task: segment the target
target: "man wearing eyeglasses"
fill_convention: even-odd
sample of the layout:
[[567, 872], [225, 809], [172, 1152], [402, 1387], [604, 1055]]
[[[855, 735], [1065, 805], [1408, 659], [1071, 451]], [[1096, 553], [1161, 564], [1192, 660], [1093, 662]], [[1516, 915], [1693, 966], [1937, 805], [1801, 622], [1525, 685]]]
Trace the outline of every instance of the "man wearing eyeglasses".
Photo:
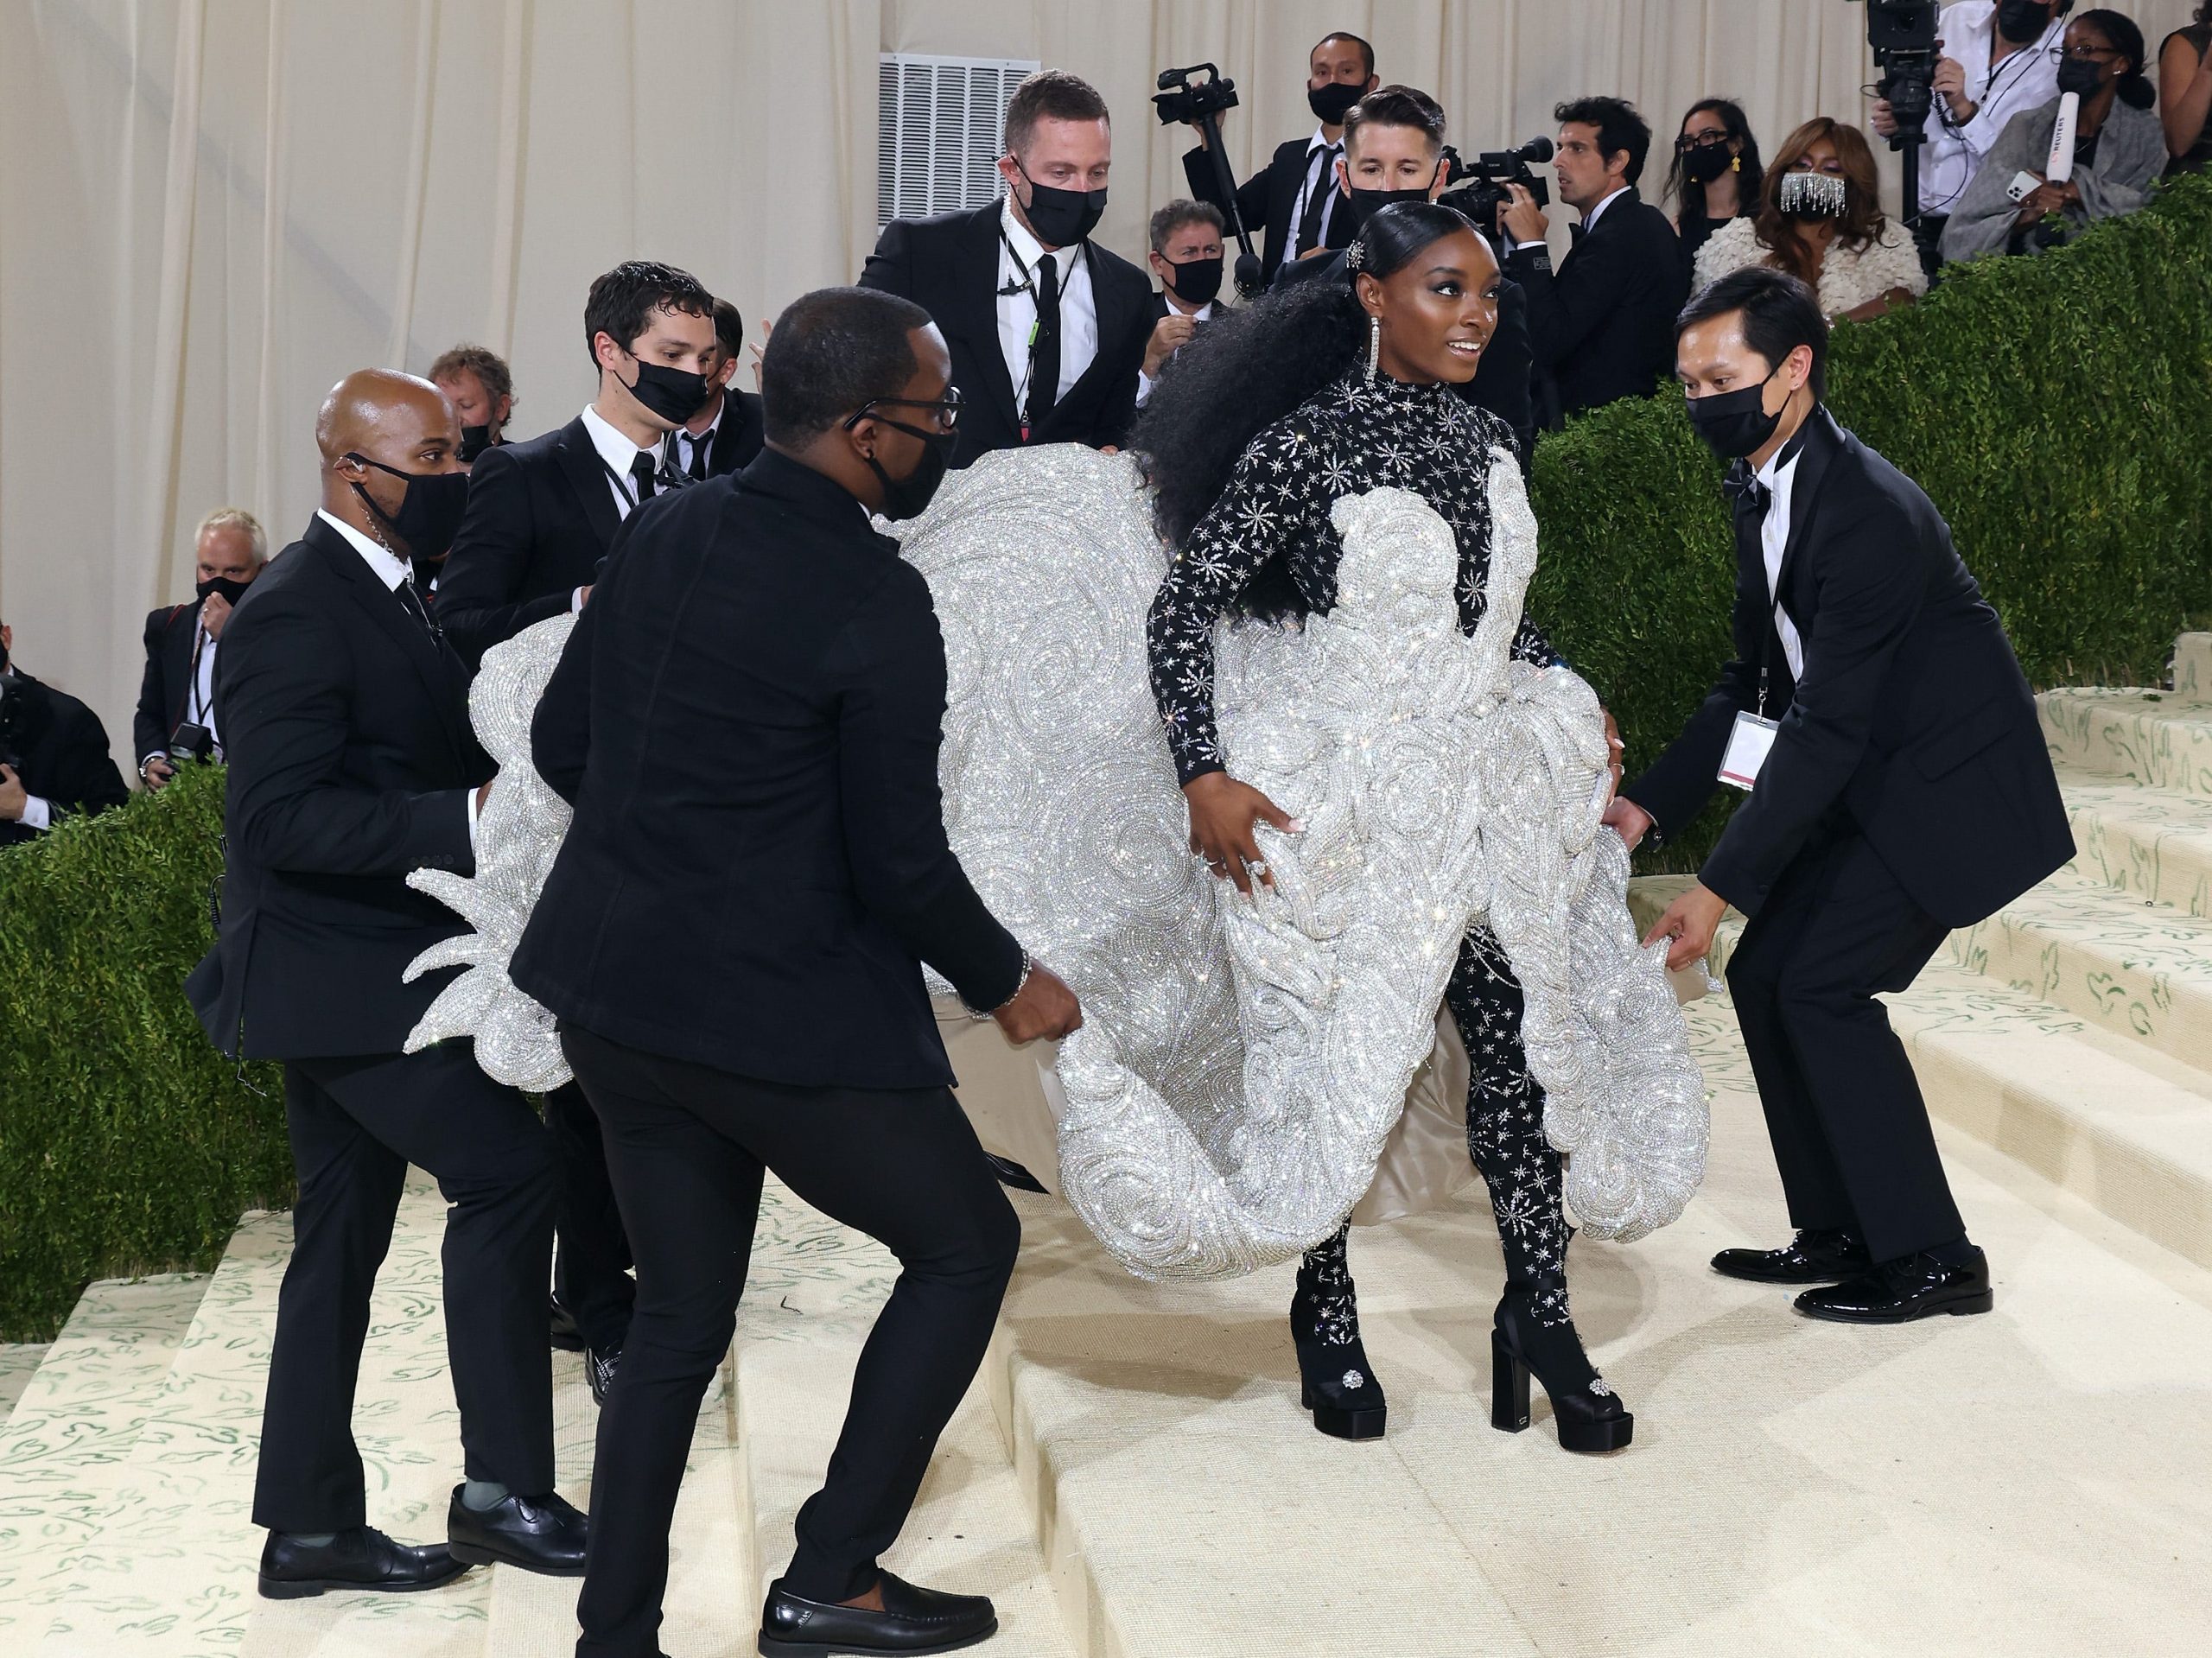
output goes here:
[[1020, 1229], [960, 1107], [919, 965], [925, 959], [1018, 1044], [1079, 1024], [1076, 997], [990, 914], [949, 848], [937, 782], [947, 664], [926, 582], [869, 515], [912, 516], [927, 504], [962, 418], [944, 340], [920, 307], [882, 292], [833, 288], [801, 297], [776, 322], [763, 356], [765, 451], [742, 472], [696, 485], [631, 521], [569, 641], [534, 716], [534, 763], [575, 814], [510, 970], [512, 981], [561, 1019], [564, 1050], [604, 1128], [609, 1170], [639, 1269], [636, 1314], [597, 1439], [593, 1548], [578, 1608], [583, 1655], [655, 1652], [671, 1519], [701, 1397], [729, 1344], [766, 1169], [809, 1204], [883, 1242], [903, 1268], [858, 1363], [849, 1413], [824, 1486], [798, 1514], [796, 1555], [764, 1606], [761, 1649], [791, 1654], [948, 1652], [995, 1627], [988, 1599], [917, 1589], [883, 1569], [944, 1426], [980, 1364], [1014, 1261]]
[[[2056, 95], [2056, 66], [2051, 54], [2075, 0], [1960, 0], [1944, 8], [1938, 19], [1939, 52], [1920, 165], [1920, 201], [1925, 236], [1931, 244], [2012, 116], [2046, 103]], [[1898, 130], [1889, 100], [1877, 98], [1872, 108], [1872, 126], [1886, 139]]]

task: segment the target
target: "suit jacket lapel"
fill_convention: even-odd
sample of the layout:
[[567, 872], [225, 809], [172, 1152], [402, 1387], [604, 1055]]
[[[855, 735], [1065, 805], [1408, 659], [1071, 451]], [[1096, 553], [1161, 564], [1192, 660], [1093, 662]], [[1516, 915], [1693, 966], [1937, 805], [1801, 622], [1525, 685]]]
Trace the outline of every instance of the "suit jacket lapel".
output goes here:
[[984, 383], [977, 390], [995, 402], [1009, 433], [1020, 430], [1014, 387], [999, 343], [996, 299], [1000, 206], [995, 202], [976, 212], [960, 231], [952, 278], [949, 318], [942, 319], [947, 332], [964, 338]]
[[[1141, 321], [1147, 306], [1141, 300], [1135, 307], [1139, 317], [1129, 318], [1121, 289], [1106, 283], [1088, 241], [1080, 251], [1090, 276], [1096, 336], [1093, 359], [1047, 416], [1040, 441], [1049, 441], [1063, 409], [1084, 406], [1095, 393], [1096, 381], [1115, 376], [1126, 331], [1133, 321]], [[1145, 295], [1156, 298], [1164, 315], [1165, 297], [1151, 296], [1147, 288]]]
[[306, 538], [316, 547], [370, 620], [395, 644], [417, 673], [461, 765], [466, 769], [474, 737], [467, 729], [466, 673], [451, 648], [409, 614], [398, 595], [385, 586], [354, 548], [319, 518], [311, 523]]
[[611, 495], [605, 466], [580, 415], [563, 429], [556, 448], [563, 471], [597, 538], [602, 555], [610, 549], [621, 522]]
[[1819, 492], [1843, 443], [1844, 434], [1824, 405], [1818, 405], [1807, 422], [1805, 440], [1797, 461], [1790, 491], [1790, 525], [1775, 582], [1775, 594], [1801, 630], [1809, 632], [1812, 618], [1802, 615], [1782, 596], [1789, 594], [1791, 576], [1815, 515]]

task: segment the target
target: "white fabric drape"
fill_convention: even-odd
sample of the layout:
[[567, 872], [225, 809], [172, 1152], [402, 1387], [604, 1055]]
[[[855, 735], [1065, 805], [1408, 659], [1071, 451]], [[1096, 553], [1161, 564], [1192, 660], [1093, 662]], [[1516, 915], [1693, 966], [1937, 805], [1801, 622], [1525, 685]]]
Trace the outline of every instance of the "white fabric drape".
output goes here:
[[[312, 415], [331, 383], [367, 363], [423, 370], [442, 348], [470, 339], [508, 355], [518, 378], [517, 436], [564, 422], [592, 394], [580, 312], [590, 277], [626, 257], [681, 264], [756, 321], [810, 287], [854, 278], [874, 238], [876, 55], [880, 49], [1038, 59], [1092, 79], [1115, 111], [1121, 150], [1101, 240], [1137, 257], [1149, 210], [1184, 191], [1185, 130], [1160, 129], [1147, 102], [1160, 67], [1214, 60], [1243, 93], [1225, 135], [1240, 179], [1312, 122], [1302, 91], [1306, 54], [1331, 29], [1350, 29], [1376, 43], [1381, 74], [1437, 93], [1462, 149], [1496, 148], [1551, 130], [1554, 101], [1600, 90], [1634, 99], [1657, 131], [1649, 195], [1683, 108], [1707, 92], [1739, 97], [1767, 144], [1813, 112], [1864, 119], [1865, 8], [1840, 0], [7, 0], [0, 5], [0, 606], [24, 665], [91, 701], [124, 756], [148, 609], [189, 595], [192, 526], [214, 505], [249, 507], [279, 545], [296, 536], [318, 498]], [[2190, 0], [2141, 0], [2128, 8], [2152, 44], [2188, 17]]]

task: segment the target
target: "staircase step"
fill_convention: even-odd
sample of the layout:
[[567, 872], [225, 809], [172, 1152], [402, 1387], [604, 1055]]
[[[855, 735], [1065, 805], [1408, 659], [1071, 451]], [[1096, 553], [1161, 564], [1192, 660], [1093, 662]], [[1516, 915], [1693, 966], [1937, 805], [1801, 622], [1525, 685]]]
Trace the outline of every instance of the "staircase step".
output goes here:
[[2201, 1070], [2212, 1070], [2212, 921], [2170, 907], [2120, 896], [2101, 881], [2068, 870], [2055, 876], [1987, 920], [1951, 934], [1947, 948], [1953, 961]]
[[[846, 1410], [852, 1369], [899, 1268], [892, 1256], [874, 1241], [811, 1210], [772, 1180], [766, 1191], [735, 1344], [737, 1411], [752, 1522], [753, 1580], [725, 1614], [728, 1624], [751, 1637], [766, 1585], [790, 1560], [796, 1511], [819, 1485]], [[1001, 1625], [988, 1648], [1008, 1658], [1070, 1658], [1074, 1652], [986, 1386], [980, 1377], [960, 1405], [940, 1441], [910, 1516], [885, 1564], [911, 1582], [993, 1598]]]
[[[8, 1348], [17, 1397], [0, 1435], [0, 1645], [17, 1654], [32, 1649], [43, 1636], [57, 1593], [55, 1574], [98, 1534], [109, 1513], [105, 1490], [149, 1416], [211, 1280], [207, 1274], [166, 1274], [138, 1280], [104, 1280], [89, 1285], [53, 1344]], [[39, 1363], [27, 1372], [23, 1365], [35, 1354]]]
[[2212, 632], [2197, 632], [2181, 634], [2177, 638], [2174, 661], [2174, 682], [2176, 695], [2182, 699], [2203, 703], [2212, 703]]
[[2073, 769], [2132, 781], [2144, 786], [2200, 796], [2212, 796], [2212, 706], [2158, 690], [2091, 689], [2047, 690], [2037, 697], [2046, 738], [2056, 758]]
[[0, 1344], [0, 1430], [3, 1430], [16, 1407], [48, 1350], [49, 1344]]
[[2170, 905], [2198, 918], [2212, 918], [2212, 798], [2146, 789], [2132, 783], [2101, 778], [2066, 768], [2060, 774], [2077, 848], [2073, 869], [2139, 899]]

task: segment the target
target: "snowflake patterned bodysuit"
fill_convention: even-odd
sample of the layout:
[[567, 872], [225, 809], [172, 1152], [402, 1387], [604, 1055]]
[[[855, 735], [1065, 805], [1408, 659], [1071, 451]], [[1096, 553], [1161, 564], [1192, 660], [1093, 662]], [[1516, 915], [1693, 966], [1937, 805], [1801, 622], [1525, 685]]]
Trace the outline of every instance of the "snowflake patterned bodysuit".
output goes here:
[[[1150, 612], [1147, 638], [1151, 682], [1181, 782], [1224, 768], [1213, 710], [1214, 629], [1265, 567], [1286, 570], [1308, 612], [1321, 613], [1333, 607], [1340, 543], [1329, 514], [1338, 498], [1391, 485], [1417, 492], [1453, 528], [1461, 559], [1457, 592], [1461, 630], [1471, 635], [1485, 606], [1491, 537], [1488, 488], [1492, 449], [1513, 450], [1510, 429], [1444, 385], [1421, 386], [1355, 373], [1332, 384], [1251, 441], [1223, 492], [1175, 556]], [[1480, 926], [1467, 934], [1444, 997], [1471, 1062], [1467, 1143], [1491, 1196], [1510, 1284], [1560, 1286], [1570, 1229], [1564, 1213], [1560, 1159], [1542, 1132], [1543, 1092], [1529, 1074], [1521, 1042], [1522, 994], [1494, 936]], [[1325, 1342], [1348, 1345], [1358, 1332], [1344, 1230], [1308, 1253], [1301, 1279], [1319, 1300], [1318, 1333]], [[1512, 646], [1515, 657], [1545, 666], [1561, 659], [1524, 615]], [[1570, 1313], [1564, 1287], [1546, 1287], [1534, 1304], [1541, 1324], [1566, 1324]]]

